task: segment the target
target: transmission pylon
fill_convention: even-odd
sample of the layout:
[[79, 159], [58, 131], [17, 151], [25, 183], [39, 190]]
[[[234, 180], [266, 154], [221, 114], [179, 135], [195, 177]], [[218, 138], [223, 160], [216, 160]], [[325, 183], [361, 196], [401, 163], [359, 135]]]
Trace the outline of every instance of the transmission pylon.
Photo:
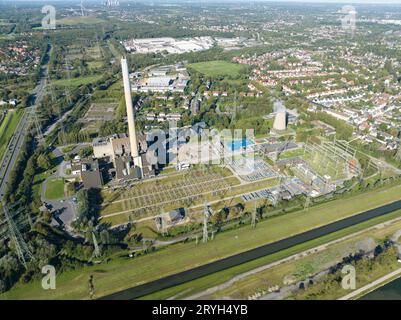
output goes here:
[[12, 241], [14, 242], [17, 255], [21, 263], [24, 265], [25, 269], [27, 268], [27, 260], [35, 260], [33, 255], [19, 230], [15, 224], [7, 207], [5, 204], [2, 204], [3, 210], [8, 227], [9, 235]]
[[237, 112], [237, 105], [238, 101], [237, 96], [237, 91], [235, 91], [234, 101], [234, 105], [232, 110], [230, 124], [233, 124], [235, 120]]
[[306, 198], [305, 204], [304, 205], [304, 209], [307, 210], [309, 208], [311, 201], [310, 195], [308, 194]]
[[209, 207], [206, 202], [204, 206], [203, 228], [203, 243], [206, 243], [208, 240], [208, 222], [210, 215], [210, 211]]
[[401, 143], [400, 146], [398, 148], [396, 155], [396, 160], [401, 161]]
[[36, 132], [36, 136], [39, 143], [40, 144], [44, 144], [44, 138], [41, 127], [38, 117], [35, 111], [33, 114], [33, 121], [35, 126]]
[[256, 215], [257, 211], [256, 200], [254, 203], [254, 210], [252, 212], [252, 217], [251, 226], [252, 228], [256, 228]]
[[160, 212], [160, 229], [163, 235], [165, 235], [167, 231], [167, 225], [165, 219], [165, 213], [163, 209]]
[[95, 235], [93, 231], [92, 234], [92, 236], [94, 247], [93, 257], [97, 258], [101, 256], [101, 252]]
[[81, 15], [84, 16], [85, 16], [84, 11], [85, 10], [87, 9], [83, 6], [83, 1], [81, 0], [80, 5], [81, 11]]

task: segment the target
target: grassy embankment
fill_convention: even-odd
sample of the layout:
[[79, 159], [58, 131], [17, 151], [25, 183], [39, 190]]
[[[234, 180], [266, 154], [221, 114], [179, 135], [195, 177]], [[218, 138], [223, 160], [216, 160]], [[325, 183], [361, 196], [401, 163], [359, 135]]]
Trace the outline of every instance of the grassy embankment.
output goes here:
[[[257, 229], [252, 229], [248, 226], [218, 234], [215, 239], [206, 244], [184, 243], [176, 244], [150, 254], [132, 259], [128, 259], [125, 255], [114, 259], [108, 263], [84, 268], [60, 274], [57, 279], [57, 290], [51, 292], [42, 290], [39, 282], [35, 282], [24, 285], [19, 285], [7, 293], [0, 296], [5, 299], [10, 298], [63, 299], [83, 299], [88, 298], [87, 289], [87, 280], [90, 274], [94, 275], [97, 295], [101, 296], [154, 280], [161, 277], [188, 269], [238, 253], [309, 230], [352, 215], [398, 200], [401, 190], [401, 186], [383, 188], [343, 200], [337, 200], [311, 208], [307, 211], [296, 212], [266, 220], [258, 224]], [[322, 239], [317, 239], [275, 254], [268, 256], [234, 268], [238, 272], [243, 272], [244, 265], [248, 268], [252, 268], [306, 249], [311, 245], [315, 246], [345, 234], [345, 229], [334, 234], [330, 234]], [[397, 212], [374, 220], [378, 221], [397, 217], [401, 214]], [[355, 229], [359, 227], [369, 225], [373, 220], [351, 228]], [[214, 276], [220, 275], [216, 281], [224, 281], [222, 274], [217, 272]]]
[[57, 86], [66, 87], [77, 87], [81, 85], [85, 85], [87, 84], [94, 83], [99, 80], [102, 76], [100, 75], [93, 75], [91, 76], [79, 77], [75, 78], [65, 79], [61, 79], [53, 81], [53, 85]]
[[0, 126], [0, 161], [3, 157], [9, 142], [19, 122], [20, 121], [24, 111], [19, 109], [17, 110], [9, 111], [6, 116], [2, 122]]
[[[316, 274], [321, 271], [325, 270], [341, 261], [343, 257], [356, 252], [363, 246], [363, 243], [369, 243], [373, 241], [378, 244], [385, 239], [392, 236], [396, 232], [401, 229], [401, 221], [399, 220], [384, 227], [376, 228], [370, 228], [341, 241], [328, 245], [324, 250], [301, 257], [295, 260], [291, 260], [279, 265], [254, 274], [242, 279], [237, 282], [210, 295], [203, 297], [213, 299], [224, 297], [230, 297], [236, 299], [245, 299], [256, 292], [267, 291], [268, 287], [276, 285], [282, 288], [284, 280], [299, 281], [303, 281], [312, 275]], [[399, 263], [394, 259], [393, 263], [389, 263], [388, 269], [378, 273], [362, 272], [357, 274], [357, 288], [363, 287], [367, 279], [374, 280], [393, 268], [400, 268]], [[339, 286], [333, 290], [319, 295], [319, 298], [338, 298], [349, 293], [351, 291], [345, 291]]]

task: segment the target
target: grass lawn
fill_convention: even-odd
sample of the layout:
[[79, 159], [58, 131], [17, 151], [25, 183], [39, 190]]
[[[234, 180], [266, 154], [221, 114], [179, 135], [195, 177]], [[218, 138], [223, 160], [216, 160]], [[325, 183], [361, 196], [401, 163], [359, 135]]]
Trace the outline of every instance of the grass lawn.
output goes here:
[[198, 72], [203, 74], [207, 76], [215, 77], [220, 76], [229, 76], [234, 77], [239, 76], [244, 67], [238, 64], [228, 62], [219, 60], [215, 61], [199, 62], [200, 63], [189, 64], [188, 67], [192, 68]]
[[48, 180], [46, 186], [45, 195], [46, 199], [53, 200], [60, 199], [64, 197], [65, 196], [64, 189], [64, 180], [62, 179], [51, 179], [53, 180]]
[[[83, 299], [88, 298], [87, 282], [90, 274], [94, 274], [94, 281], [97, 295], [100, 296], [148, 282], [164, 276], [182, 271], [235, 254], [309, 230], [329, 223], [379, 206], [397, 200], [401, 191], [401, 186], [383, 188], [360, 195], [327, 203], [311, 208], [307, 211], [294, 212], [260, 222], [255, 230], [247, 226], [217, 234], [214, 241], [198, 245], [193, 242], [176, 244], [150, 254], [132, 259], [128, 259], [125, 255], [114, 259], [110, 262], [60, 274], [57, 278], [57, 289], [50, 292], [41, 289], [40, 281], [35, 282], [24, 285], [18, 284], [14, 289], [0, 296], [5, 299], [33, 299]], [[290, 248], [288, 252], [296, 249]]]
[[302, 156], [304, 154], [304, 150], [302, 148], [298, 148], [298, 149], [289, 150], [281, 153], [279, 157], [280, 160], [283, 159], [299, 156]]
[[11, 34], [6, 35], [2, 34], [1, 36], [0, 34], [0, 40], [11, 40], [15, 38], [15, 36]]
[[0, 126], [0, 161], [3, 157], [4, 153], [11, 138], [23, 114], [23, 110], [17, 110], [15, 111], [9, 111]]
[[78, 86], [96, 82], [97, 81], [101, 78], [101, 75], [95, 75], [91, 76], [81, 77], [76, 78], [66, 79], [61, 79], [53, 81], [53, 85], [58, 86], [76, 87]]
[[103, 66], [103, 62], [101, 61], [92, 61], [88, 62], [88, 65], [90, 69], [97, 69]]

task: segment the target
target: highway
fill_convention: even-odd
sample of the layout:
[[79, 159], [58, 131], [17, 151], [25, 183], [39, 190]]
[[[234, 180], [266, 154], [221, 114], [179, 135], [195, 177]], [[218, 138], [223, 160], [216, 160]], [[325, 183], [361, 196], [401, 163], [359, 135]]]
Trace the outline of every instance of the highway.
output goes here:
[[0, 202], [3, 201], [4, 196], [6, 189], [7, 184], [13, 167], [17, 160], [26, 135], [31, 111], [32, 107], [25, 110], [23, 115], [7, 147], [7, 149], [3, 157], [0, 169]]
[[[14, 133], [8, 144], [6, 152], [1, 160], [0, 173], [0, 202], [2, 202], [12, 170], [17, 160], [24, 142], [26, 136], [28, 132], [29, 124], [38, 104], [39, 104], [43, 97], [45, 92], [46, 83], [46, 79], [48, 71], [48, 63], [41, 66], [41, 78], [38, 84], [31, 93], [35, 96], [34, 105], [25, 109], [22, 117], [14, 132]], [[50, 52], [50, 48], [48, 52]]]
[[362, 213], [302, 233], [271, 243], [213, 262], [168, 276], [106, 296], [99, 298], [102, 300], [131, 300], [165, 289], [172, 287], [233, 267], [289, 248], [320, 237], [363, 222], [401, 209], [401, 200]]

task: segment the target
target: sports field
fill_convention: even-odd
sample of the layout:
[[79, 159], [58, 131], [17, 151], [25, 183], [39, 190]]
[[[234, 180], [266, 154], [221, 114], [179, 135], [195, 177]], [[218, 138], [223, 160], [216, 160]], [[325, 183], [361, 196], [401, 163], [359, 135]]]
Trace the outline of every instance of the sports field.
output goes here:
[[200, 62], [199, 63], [189, 64], [188, 67], [192, 68], [198, 72], [203, 74], [206, 76], [214, 77], [223, 76], [229, 76], [234, 77], [239, 76], [244, 69], [244, 67], [238, 64], [228, 62], [219, 60], [214, 61]]
[[3, 157], [4, 153], [11, 138], [23, 114], [23, 110], [17, 110], [15, 111], [9, 111], [3, 121], [1, 122], [0, 127], [0, 161]]
[[62, 179], [51, 179], [46, 182], [45, 198], [49, 200], [55, 200], [59, 199], [64, 198], [65, 195], [64, 190], [64, 180]]
[[300, 211], [280, 216], [260, 222], [254, 230], [247, 226], [241, 228], [217, 234], [214, 240], [204, 244], [197, 244], [193, 242], [176, 244], [154, 253], [132, 259], [125, 257], [116, 257], [106, 264], [98, 265], [60, 274], [57, 278], [57, 289], [49, 291], [42, 290], [39, 281], [24, 285], [19, 284], [8, 293], [0, 295], [0, 298], [9, 299], [26, 299], [30, 298], [41, 299], [88, 299], [87, 282], [90, 274], [94, 275], [94, 282], [97, 296], [105, 295], [181, 271], [185, 270], [238, 253], [303, 232], [358, 213], [398, 200], [401, 190], [401, 186], [393, 186], [372, 191], [356, 196], [330, 202], [311, 208], [307, 211]]

